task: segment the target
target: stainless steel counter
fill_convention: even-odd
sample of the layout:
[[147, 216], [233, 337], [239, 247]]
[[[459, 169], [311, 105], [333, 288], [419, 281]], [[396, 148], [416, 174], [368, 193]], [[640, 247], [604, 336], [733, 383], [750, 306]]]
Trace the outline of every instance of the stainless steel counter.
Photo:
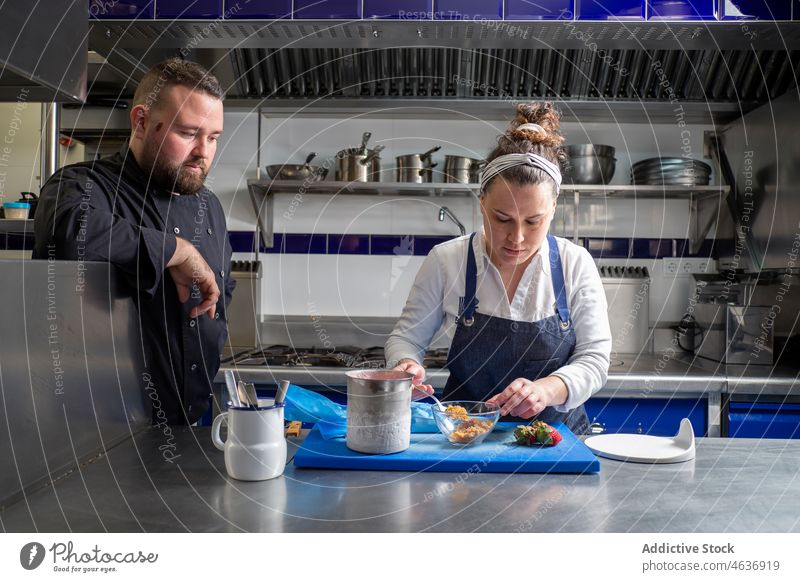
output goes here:
[[800, 442], [779, 440], [699, 439], [696, 460], [676, 465], [641, 465], [601, 459], [601, 473], [594, 475], [480, 474], [378, 472], [296, 469], [289, 463], [283, 478], [253, 483], [230, 480], [224, 472], [223, 454], [212, 446], [208, 429], [177, 429], [175, 434], [172, 464], [162, 456], [164, 434], [151, 428], [47, 487], [0, 512], [0, 526], [3, 531], [273, 531], [339, 532], [344, 531], [433, 531], [662, 532], [800, 532], [800, 500], [797, 495]]
[[[800, 380], [797, 370], [770, 366], [731, 366], [697, 357], [664, 353], [649, 354], [619, 354], [612, 358], [607, 383], [597, 395], [606, 397], [693, 396], [731, 392], [758, 394], [800, 395]], [[346, 386], [345, 368], [317, 367], [313, 368], [291, 367], [248, 367], [238, 366], [237, 373], [246, 381], [260, 383], [277, 383], [278, 379], [286, 379], [301, 386]], [[450, 373], [445, 369], [427, 369], [427, 380], [437, 389], [443, 389]], [[223, 366], [215, 379], [216, 383], [224, 383], [223, 372], [231, 367]]]

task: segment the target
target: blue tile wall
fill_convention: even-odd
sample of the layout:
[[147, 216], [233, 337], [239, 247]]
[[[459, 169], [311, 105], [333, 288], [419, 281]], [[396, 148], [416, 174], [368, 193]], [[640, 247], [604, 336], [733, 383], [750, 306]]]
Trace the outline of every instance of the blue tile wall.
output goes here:
[[335, 234], [328, 234], [328, 254], [338, 254], [361, 255], [369, 254], [370, 243], [370, 239], [369, 235]]
[[[233, 252], [254, 252], [254, 241], [255, 233], [251, 231], [229, 231], [228, 233], [230, 245]], [[262, 248], [265, 253], [266, 249]]]
[[593, 258], [629, 258], [629, 239], [617, 238], [589, 238], [586, 242], [586, 247]]
[[498, 20], [502, 19], [503, 11], [503, 0], [435, 0], [434, 7], [434, 17], [438, 20], [472, 20], [489, 19]]
[[433, 11], [433, 0], [364, 0], [363, 11], [364, 9], [364, 18], [380, 18], [403, 19], [415, 20], [420, 19], [431, 19]]
[[285, 18], [291, 18], [292, 14], [292, 0], [225, 0], [225, 11], [226, 17], [231, 19], [250, 18], [276, 19]]
[[361, 0], [294, 0], [294, 18], [299, 19], [359, 19], [362, 15], [362, 5]]
[[409, 236], [371, 235], [370, 246], [370, 255], [383, 255], [396, 256], [413, 255], [413, 245], [414, 237]]
[[110, 0], [89, 0], [89, 14], [90, 18], [103, 19], [113, 19], [117, 18], [126, 19], [153, 19], [155, 14], [155, 0], [124, 0], [120, 1]]
[[643, 20], [646, 16], [646, 3], [641, 0], [577, 0], [576, 11], [579, 19], [594, 20], [620, 19], [633, 20]]
[[[454, 236], [416, 235], [374, 235], [306, 233], [274, 233], [273, 247], [267, 248], [261, 245], [260, 251], [267, 254], [349, 254], [383, 256], [426, 256], [434, 246], [451, 240]], [[698, 253], [691, 253], [689, 242], [685, 239], [586, 237], [579, 239], [578, 244], [585, 247], [594, 258], [621, 258], [654, 259], [669, 257], [718, 257], [717, 240], [705, 240]], [[248, 253], [254, 251], [254, 231], [229, 231], [229, 241], [234, 252]], [[29, 248], [23, 235], [13, 236], [9, 234], [8, 248], [20, 249]], [[33, 234], [29, 233], [29, 244], [33, 244]], [[0, 249], [4, 248], [4, 239], [0, 238]]]
[[792, 0], [726, 0], [718, 0], [719, 4], [719, 18], [725, 20], [759, 19], [760, 20], [791, 20]]
[[673, 239], [633, 239], [631, 253], [631, 258], [657, 258], [672, 257], [674, 253], [673, 248]]
[[697, 253], [691, 253], [691, 246], [688, 240], [684, 239], [677, 239], [675, 255], [677, 257], [700, 257], [705, 258], [707, 257], [718, 258], [716, 240], [705, 240]]
[[413, 252], [415, 256], [427, 256], [433, 247], [437, 245], [452, 239], [455, 237], [447, 236], [432, 236], [418, 235], [414, 237], [414, 248]]
[[282, 238], [283, 242], [282, 252], [286, 253], [305, 254], [325, 254], [327, 251], [327, 235], [323, 234], [284, 234]]
[[177, 18], [186, 19], [215, 19], [221, 17], [223, 12], [222, 7], [222, 0], [158, 0], [156, 4], [156, 18], [163, 19], [173, 19]]
[[715, 0], [648, 0], [648, 19], [667, 20], [673, 19], [678, 20], [716, 20]]
[[368, 18], [457, 20], [501, 20], [504, 16], [508, 20], [567, 19], [604, 20], [608, 19], [699, 20], [753, 20], [800, 20], [800, 0], [548, 0], [404, 0], [290, 0], [87, 0], [89, 17], [96, 19], [148, 19], [159, 18], [214, 19], [222, 17], [233, 19], [273, 19], [282, 18], [313, 19], [353, 19]]
[[571, 0], [506, 0], [505, 5], [505, 18], [508, 20], [551, 20], [555, 19], [570, 20], [574, 18], [575, 12], [575, 2]]

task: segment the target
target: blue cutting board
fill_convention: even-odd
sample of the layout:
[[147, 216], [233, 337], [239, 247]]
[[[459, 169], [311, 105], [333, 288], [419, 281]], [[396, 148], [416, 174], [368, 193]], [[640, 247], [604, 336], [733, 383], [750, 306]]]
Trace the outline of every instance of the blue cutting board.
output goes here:
[[403, 452], [387, 455], [372, 455], [355, 452], [347, 448], [344, 437], [325, 440], [316, 427], [310, 432], [295, 455], [293, 460], [296, 467], [342, 469], [406, 471], [460, 472], [470, 470], [477, 472], [516, 473], [595, 473], [600, 471], [599, 459], [562, 423], [553, 423], [554, 427], [561, 433], [563, 439], [556, 447], [531, 447], [514, 444], [513, 429], [518, 423], [503, 422], [479, 445], [453, 445], [440, 433], [412, 433], [410, 448]]

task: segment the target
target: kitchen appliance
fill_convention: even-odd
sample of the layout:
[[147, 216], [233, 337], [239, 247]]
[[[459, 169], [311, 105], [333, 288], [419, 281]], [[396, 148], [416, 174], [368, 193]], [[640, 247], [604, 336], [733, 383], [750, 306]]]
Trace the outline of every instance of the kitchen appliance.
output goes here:
[[463, 156], [445, 155], [444, 175], [446, 184], [447, 183], [476, 184], [480, 182], [480, 171], [486, 165], [486, 161]]
[[652, 351], [649, 330], [649, 293], [650, 279], [647, 267], [616, 266], [600, 265], [599, 270], [608, 305], [608, 314], [612, 335], [612, 349], [614, 353], [630, 353], [635, 354]]
[[327, 167], [309, 165], [316, 155], [316, 152], [311, 152], [307, 157], [304, 164], [284, 164], [270, 165], [266, 166], [266, 171], [270, 178], [277, 180], [293, 180], [304, 181], [309, 180], [313, 182], [323, 180], [327, 177], [328, 171]]
[[539, 447], [514, 446], [513, 430], [518, 424], [511, 422], [499, 422], [493, 431], [481, 444], [465, 447], [453, 447], [442, 434], [416, 433], [411, 435], [409, 449], [392, 455], [365, 455], [349, 450], [342, 438], [324, 439], [317, 428], [311, 431], [294, 457], [295, 467], [304, 467], [400, 471], [462, 472], [479, 467], [481, 472], [492, 473], [595, 473], [600, 471], [600, 463], [593, 453], [562, 423], [552, 423], [562, 436], [563, 440], [555, 447]]
[[616, 163], [614, 147], [606, 145], [581, 144], [568, 146], [564, 149], [568, 156], [567, 165], [564, 175], [565, 182], [575, 184], [608, 184], [614, 176]]
[[411, 399], [413, 374], [396, 370], [380, 369], [382, 370], [358, 370], [347, 372], [347, 402], [346, 447], [357, 452], [383, 455], [400, 452], [408, 448], [410, 442], [411, 420]]
[[440, 150], [442, 146], [437, 146], [421, 154], [409, 154], [396, 157], [396, 181], [406, 183], [428, 183], [433, 182], [433, 169], [438, 164], [432, 163], [432, 154]]
[[380, 181], [380, 153], [385, 146], [377, 146], [371, 150], [366, 147], [371, 136], [371, 132], [365, 132], [362, 137], [362, 142], [360, 147], [340, 150], [336, 156], [336, 181], [353, 182], [361, 182]]
[[[355, 368], [374, 369], [385, 368], [385, 363], [383, 347], [376, 346], [367, 348], [361, 348], [353, 346], [337, 346], [331, 349], [320, 347], [293, 347], [275, 344], [267, 347], [249, 348], [243, 347], [235, 351], [233, 355], [224, 358], [220, 361], [226, 366], [246, 367], [331, 368]], [[446, 367], [448, 350], [444, 348], [428, 350], [424, 355], [422, 365], [427, 369], [440, 369]]]
[[773, 328], [774, 318], [769, 307], [761, 306], [712, 303], [698, 303], [694, 310], [694, 316], [700, 331], [699, 336], [696, 340], [696, 354], [702, 357], [729, 364], [771, 365], [773, 361]]
[[227, 309], [228, 333], [228, 342], [234, 348], [254, 348], [258, 346], [259, 336], [261, 289], [262, 270], [260, 261], [252, 260], [232, 261], [231, 270], [231, 275], [237, 282], [236, 290]]
[[32, 192], [21, 192], [20, 195], [19, 203], [26, 203], [30, 205], [30, 210], [28, 214], [28, 219], [34, 219], [38, 205], [38, 201], [39, 199], [38, 195]]

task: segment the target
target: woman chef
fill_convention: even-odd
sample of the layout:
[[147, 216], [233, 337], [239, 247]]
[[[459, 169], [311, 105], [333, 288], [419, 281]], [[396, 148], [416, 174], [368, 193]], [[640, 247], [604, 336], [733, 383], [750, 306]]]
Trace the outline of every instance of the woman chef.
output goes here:
[[484, 222], [481, 231], [435, 246], [422, 264], [401, 316], [385, 346], [387, 361], [396, 363], [396, 367], [414, 374], [416, 384], [424, 379], [425, 371], [419, 362], [439, 328], [452, 338], [448, 359], [449, 378], [443, 394], [447, 400], [482, 400], [499, 405], [503, 416], [564, 422], [578, 435], [589, 427], [583, 403], [606, 383], [611, 343], [605, 296], [596, 266], [586, 249], [547, 233], [555, 211], [561, 180], [559, 164], [563, 157], [560, 115], [551, 103], [519, 104], [515, 118], [490, 155], [481, 177], [480, 207]]

